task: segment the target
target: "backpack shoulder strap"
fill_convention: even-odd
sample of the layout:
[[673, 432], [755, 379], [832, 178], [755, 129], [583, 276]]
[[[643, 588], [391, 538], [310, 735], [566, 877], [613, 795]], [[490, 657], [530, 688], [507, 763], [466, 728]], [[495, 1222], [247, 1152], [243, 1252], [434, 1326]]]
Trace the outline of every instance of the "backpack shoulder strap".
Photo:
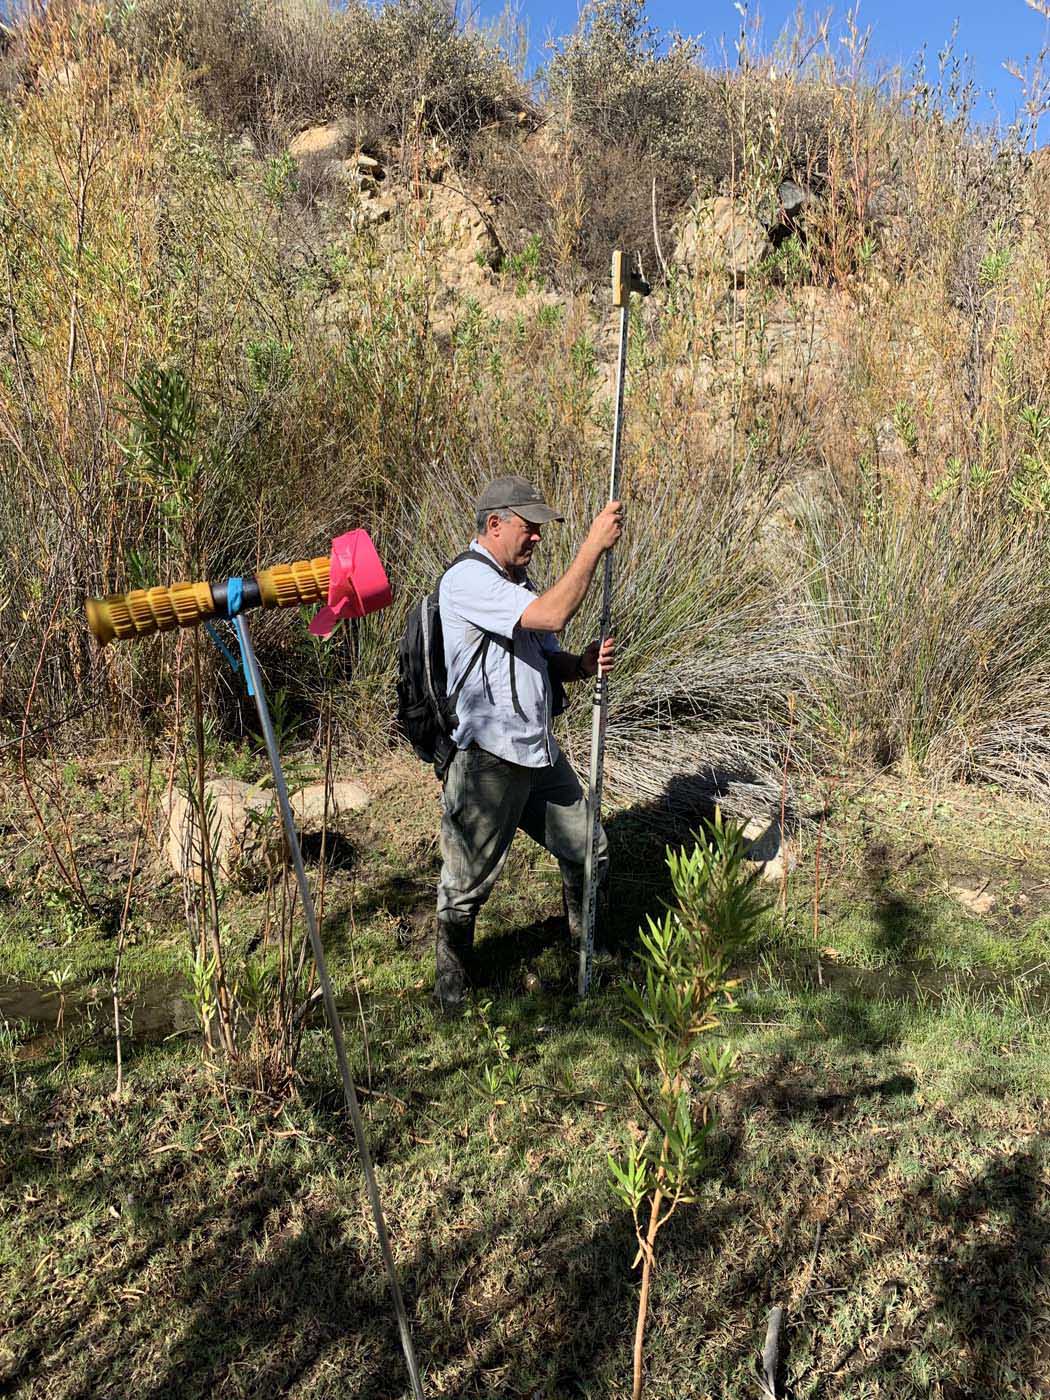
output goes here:
[[507, 579], [507, 573], [493, 560], [477, 551], [468, 550], [461, 553], [448, 564], [442, 574], [442, 578], [453, 568], [463, 562], [480, 562], [494, 571], [502, 578]]
[[[492, 633], [483, 632], [481, 638], [449, 700], [454, 708], [469, 676], [480, 661], [482, 672], [484, 672], [485, 657], [493, 639]], [[502, 568], [486, 555], [474, 550], [468, 550], [461, 553], [448, 564], [442, 574], [442, 579], [455, 567], [464, 562], [479, 562], [491, 569], [504, 579], [509, 578]], [[515, 692], [513, 669], [513, 652], [511, 658], [511, 684]], [[516, 692], [514, 698], [515, 708], [518, 708]]]

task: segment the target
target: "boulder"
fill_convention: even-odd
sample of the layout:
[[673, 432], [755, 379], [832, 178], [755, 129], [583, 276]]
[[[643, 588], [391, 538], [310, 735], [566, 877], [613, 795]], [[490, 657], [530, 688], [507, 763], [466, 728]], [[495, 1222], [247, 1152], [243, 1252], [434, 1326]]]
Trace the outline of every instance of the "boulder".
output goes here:
[[353, 123], [347, 119], [341, 118], [324, 125], [308, 128], [295, 137], [289, 146], [288, 153], [298, 162], [309, 161], [321, 164], [328, 161], [344, 160], [353, 153], [356, 142], [356, 131]]
[[[319, 833], [323, 828], [325, 817], [325, 784], [321, 782], [307, 785], [290, 795], [290, 802], [297, 825], [301, 833]], [[347, 780], [334, 782], [328, 791], [327, 820], [329, 829], [342, 817], [351, 812], [360, 811], [367, 807], [371, 800], [370, 795], [360, 784]]]
[[794, 224], [804, 217], [807, 211], [819, 204], [818, 198], [811, 190], [789, 179], [781, 183], [777, 192], [777, 201], [778, 207], [775, 214], [776, 222]]
[[[209, 843], [216, 877], [222, 884], [244, 877], [264, 865], [271, 853], [278, 848], [279, 836], [273, 819], [270, 796], [252, 785], [229, 778], [218, 778], [205, 783], [205, 808], [208, 815]], [[196, 805], [185, 793], [175, 789], [160, 810], [160, 835], [162, 848], [172, 869], [183, 877], [199, 881], [201, 870], [201, 847]]]
[[783, 839], [779, 813], [771, 815], [753, 817], [744, 825], [743, 834], [745, 843], [744, 856], [758, 866], [760, 878], [764, 881], [779, 883], [787, 870], [788, 874], [797, 867], [797, 855], [791, 844]]
[[732, 285], [743, 285], [748, 277], [771, 251], [768, 235], [762, 223], [741, 204], [727, 197], [721, 196], [700, 201], [688, 213], [680, 231], [673, 257], [674, 263], [694, 276], [706, 268], [722, 268]]

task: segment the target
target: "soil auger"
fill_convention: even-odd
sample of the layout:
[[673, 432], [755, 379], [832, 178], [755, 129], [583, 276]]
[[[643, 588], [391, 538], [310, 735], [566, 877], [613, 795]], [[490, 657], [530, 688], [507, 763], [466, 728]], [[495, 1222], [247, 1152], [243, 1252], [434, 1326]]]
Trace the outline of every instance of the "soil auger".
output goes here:
[[295, 871], [345, 1097], [366, 1182], [366, 1188], [396, 1315], [414, 1400], [424, 1400], [421, 1379], [356, 1091], [347, 1059], [343, 1031], [319, 933], [317, 919], [259, 667], [244, 613], [255, 608], [278, 608], [323, 603], [309, 626], [314, 636], [328, 637], [343, 618], [360, 618], [385, 607], [392, 601], [388, 579], [367, 531], [358, 528], [335, 539], [329, 556], [273, 566], [247, 578], [233, 577], [220, 582], [186, 582], [86, 600], [89, 628], [101, 644], [134, 639], [223, 618], [233, 623], [240, 648], [248, 691], [254, 697], [274, 780], [286, 838]]
[[[608, 680], [599, 665], [593, 697], [588, 799], [589, 842], [586, 854], [578, 984], [578, 994], [581, 999], [588, 994], [593, 953], [597, 894], [595, 868], [600, 827], [605, 745], [608, 710]], [[625, 376], [631, 293], [648, 296], [651, 287], [641, 274], [638, 255], [616, 250], [612, 256], [612, 304], [620, 310], [619, 345], [612, 444], [609, 501], [620, 497], [620, 462]], [[613, 579], [613, 551], [607, 550], [604, 557], [603, 590], [600, 629], [601, 643], [610, 635]]]

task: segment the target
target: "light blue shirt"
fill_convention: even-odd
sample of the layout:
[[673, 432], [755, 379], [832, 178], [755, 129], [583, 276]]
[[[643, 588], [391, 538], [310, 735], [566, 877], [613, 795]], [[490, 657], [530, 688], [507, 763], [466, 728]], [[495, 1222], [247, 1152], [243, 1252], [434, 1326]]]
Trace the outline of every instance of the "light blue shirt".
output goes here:
[[[552, 698], [546, 659], [560, 649], [554, 633], [523, 629], [518, 624], [523, 613], [537, 595], [529, 582], [516, 583], [484, 564], [466, 560], [449, 569], [440, 584], [439, 597], [449, 696], [456, 690], [486, 633], [491, 639], [483, 657], [468, 673], [457, 700], [458, 724], [452, 737], [459, 749], [474, 743], [485, 751], [522, 766], [537, 768], [553, 765], [561, 753], [551, 730]], [[469, 549], [496, 561], [475, 539]]]

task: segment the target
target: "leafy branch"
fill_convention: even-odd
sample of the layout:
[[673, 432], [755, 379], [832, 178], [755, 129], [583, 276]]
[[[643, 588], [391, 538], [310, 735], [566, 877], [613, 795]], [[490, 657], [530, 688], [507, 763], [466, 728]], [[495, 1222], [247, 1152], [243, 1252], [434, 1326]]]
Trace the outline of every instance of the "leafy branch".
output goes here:
[[637, 1133], [622, 1158], [608, 1157], [612, 1189], [631, 1212], [639, 1246], [633, 1266], [642, 1270], [635, 1340], [632, 1400], [639, 1400], [643, 1387], [643, 1348], [657, 1236], [680, 1206], [696, 1202], [698, 1184], [709, 1162], [715, 1096], [733, 1077], [736, 1056], [713, 1036], [720, 1026], [719, 1013], [732, 1006], [732, 966], [753, 936], [765, 906], [755, 871], [746, 864], [741, 830], [717, 818], [690, 851], [667, 850], [667, 859], [676, 901], [658, 922], [650, 916], [640, 932], [645, 981], [626, 993], [632, 1014], [626, 1024], [647, 1052], [649, 1089], [640, 1065], [631, 1086], [650, 1124], [648, 1133]]

